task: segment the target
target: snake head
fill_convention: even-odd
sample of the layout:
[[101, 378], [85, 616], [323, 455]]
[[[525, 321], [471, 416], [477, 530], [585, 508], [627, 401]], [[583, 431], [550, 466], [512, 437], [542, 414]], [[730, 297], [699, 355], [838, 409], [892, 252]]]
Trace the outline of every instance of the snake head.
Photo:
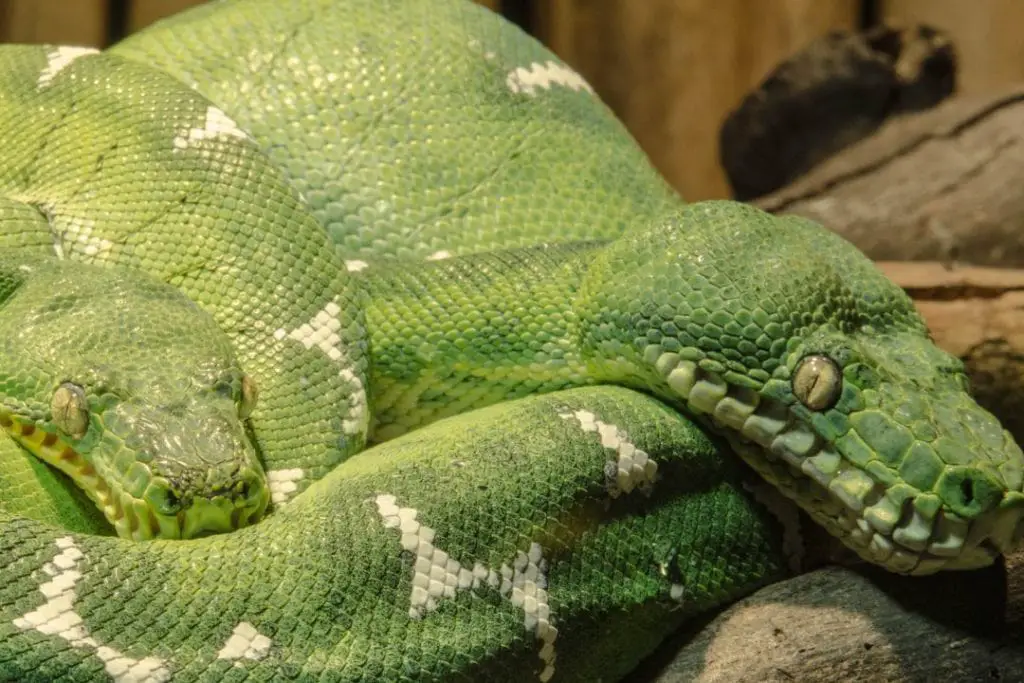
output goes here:
[[971, 398], [962, 362], [937, 348], [927, 336], [913, 329], [879, 332], [870, 326], [844, 331], [822, 327], [808, 334], [787, 356], [786, 363], [761, 391], [762, 407], [739, 430], [743, 437], [760, 445], [763, 453], [751, 458], [766, 476], [780, 483], [817, 520], [862, 557], [897, 572], [925, 574], [943, 568], [966, 569], [984, 566], [1020, 543], [1022, 532], [1024, 455], [1010, 434]]
[[599, 357], [637, 357], [636, 383], [696, 416], [724, 436], [747, 463], [866, 560], [903, 573], [929, 573], [940, 569], [981, 567], [1019, 543], [1022, 531], [1024, 453], [998, 421], [971, 398], [962, 362], [937, 348], [910, 298], [859, 251], [842, 238], [803, 218], [772, 216], [753, 207], [732, 202], [711, 201], [691, 204], [658, 226], [630, 233], [606, 249], [595, 261], [581, 290], [591, 336], [585, 340]]
[[270, 500], [264, 474], [244, 421], [255, 400], [255, 388], [237, 364], [231, 343], [213, 319], [173, 287], [137, 273], [69, 261], [0, 269], [0, 273], [17, 273], [0, 295], [0, 425], [29, 452], [69, 475], [94, 501], [120, 536], [136, 539], [185, 538], [231, 530], [260, 520]]

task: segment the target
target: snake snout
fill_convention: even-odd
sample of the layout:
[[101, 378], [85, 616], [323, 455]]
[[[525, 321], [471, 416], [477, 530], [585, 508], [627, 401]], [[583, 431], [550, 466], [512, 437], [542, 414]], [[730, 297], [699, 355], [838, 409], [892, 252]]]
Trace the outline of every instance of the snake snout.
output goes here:
[[266, 477], [255, 451], [232, 405], [189, 400], [163, 405], [152, 405], [136, 400], [125, 402], [108, 411], [105, 420], [108, 440], [121, 443], [113, 456], [107, 456], [102, 463], [114, 490], [123, 500], [122, 509], [132, 511], [147, 523], [133, 524], [133, 537], [190, 538], [206, 534], [226, 532], [255, 523], [266, 511], [270, 498]]

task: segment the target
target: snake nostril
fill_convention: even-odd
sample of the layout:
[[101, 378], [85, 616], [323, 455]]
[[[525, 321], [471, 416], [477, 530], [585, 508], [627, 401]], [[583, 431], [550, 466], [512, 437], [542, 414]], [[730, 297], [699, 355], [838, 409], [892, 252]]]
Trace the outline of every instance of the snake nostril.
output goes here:
[[987, 472], [976, 467], [962, 466], [947, 467], [936, 486], [940, 497], [955, 514], [968, 518], [973, 518], [991, 509], [998, 504], [1003, 495], [1003, 489], [998, 479]]
[[965, 477], [960, 484], [960, 494], [962, 503], [966, 506], [971, 506], [974, 500], [974, 487], [973, 480], [969, 477]]

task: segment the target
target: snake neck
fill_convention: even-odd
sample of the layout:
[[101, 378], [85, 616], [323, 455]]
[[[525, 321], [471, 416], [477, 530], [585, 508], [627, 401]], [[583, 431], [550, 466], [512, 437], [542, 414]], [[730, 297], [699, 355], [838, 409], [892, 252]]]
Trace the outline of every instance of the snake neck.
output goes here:
[[370, 332], [370, 404], [373, 417], [371, 440], [378, 443], [442, 418], [514, 398], [596, 383], [598, 358], [588, 357], [580, 343], [580, 321], [574, 303], [588, 264], [601, 245], [589, 242], [478, 254], [461, 258], [408, 265], [375, 264], [365, 271], [364, 282], [370, 295], [366, 323]]

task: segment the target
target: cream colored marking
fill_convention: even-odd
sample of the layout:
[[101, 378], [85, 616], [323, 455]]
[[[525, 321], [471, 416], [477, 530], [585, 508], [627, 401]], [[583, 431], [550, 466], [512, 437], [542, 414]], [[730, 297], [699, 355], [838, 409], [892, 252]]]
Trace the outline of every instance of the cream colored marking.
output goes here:
[[217, 655], [217, 659], [237, 660], [243, 658], [257, 661], [263, 659], [268, 653], [272, 643], [269, 638], [259, 633], [251, 623], [243, 621], [237, 625]]
[[434, 544], [435, 530], [417, 521], [418, 511], [413, 508], [399, 507], [395, 495], [380, 494], [374, 500], [385, 527], [395, 529], [401, 534], [401, 548], [414, 554], [413, 573], [409, 613], [410, 618], [418, 619], [437, 608], [439, 599], [454, 597], [459, 590], [477, 590], [484, 584], [496, 589], [515, 606], [523, 610], [523, 624], [542, 644], [539, 655], [544, 667], [538, 677], [544, 683], [554, 675], [556, 629], [552, 624], [548, 601], [546, 567], [540, 544], [532, 543], [527, 553], [519, 551], [512, 565], [503, 564], [499, 570], [495, 571], [478, 562], [469, 570]]
[[186, 149], [201, 141], [220, 138], [233, 137], [240, 139], [249, 139], [248, 135], [229, 117], [222, 110], [210, 105], [207, 109], [203, 127], [195, 127], [184, 130], [174, 138], [173, 144], [176, 149]]
[[55, 254], [59, 260], [63, 260], [73, 253], [78, 253], [90, 259], [98, 259], [108, 254], [113, 245], [111, 241], [92, 234], [96, 224], [92, 219], [66, 215], [57, 212], [52, 204], [44, 204], [39, 207], [47, 218]]
[[89, 47], [71, 46], [59, 46], [47, 54], [48, 61], [46, 67], [41, 72], [37, 81], [37, 87], [43, 88], [49, 85], [59, 72], [81, 57], [98, 53], [97, 49]]
[[[282, 328], [275, 331], [274, 338], [280, 341], [287, 338], [300, 342], [307, 349], [317, 347], [332, 361], [342, 363], [346, 362], [346, 354], [342, 347], [340, 332], [342, 325], [339, 317], [341, 309], [336, 300], [332, 300], [308, 322], [289, 332]], [[343, 421], [342, 428], [347, 435], [363, 434], [368, 426], [367, 396], [363, 383], [351, 368], [343, 366], [338, 375], [353, 388], [349, 400], [349, 417]]]
[[299, 468], [271, 470], [266, 472], [273, 504], [277, 506], [283, 506], [288, 500], [298, 489], [297, 481], [301, 480], [305, 474], [303, 469]]
[[450, 258], [451, 256], [450, 252], [444, 250], [440, 250], [426, 257], [426, 260], [431, 261], [442, 260]]
[[433, 544], [435, 531], [417, 521], [418, 511], [412, 508], [399, 508], [393, 495], [378, 495], [375, 500], [380, 515], [386, 528], [395, 528], [401, 533], [401, 547], [415, 555], [409, 614], [411, 618], [418, 619], [437, 608], [439, 599], [443, 597], [453, 598], [458, 590], [465, 590], [486, 579], [486, 574], [480, 578]]
[[102, 645], [94, 638], [90, 636], [81, 616], [74, 611], [75, 585], [83, 576], [77, 565], [84, 555], [70, 536], [56, 539], [55, 543], [59, 551], [52, 561], [43, 565], [42, 571], [52, 578], [40, 585], [39, 590], [47, 600], [45, 604], [13, 621], [14, 626], [21, 630], [32, 629], [46, 635], [55, 635], [67, 641], [72, 647], [93, 649], [98, 657], [103, 661], [106, 672], [118, 683], [162, 683], [169, 680], [170, 673], [162, 659], [150, 656], [140, 660], [129, 657], [110, 647]]
[[346, 269], [350, 272], [358, 272], [363, 270], [367, 268], [369, 264], [367, 262], [360, 260], [347, 260], [343, 263], [345, 263]]
[[575, 91], [583, 90], [593, 95], [593, 89], [579, 74], [566, 66], [550, 60], [544, 63], [533, 63], [529, 68], [519, 67], [508, 73], [506, 80], [506, 85], [512, 92], [535, 96], [539, 87], [548, 90], [555, 85], [566, 87]]
[[583, 432], [596, 432], [599, 436], [603, 447], [616, 453], [616, 459], [608, 463], [606, 483], [610, 497], [615, 498], [624, 493], [629, 494], [635, 489], [647, 489], [656, 481], [657, 463], [646, 452], [638, 448], [628, 440], [627, 435], [615, 425], [599, 421], [593, 413], [583, 410], [578, 410], [573, 412], [559, 413], [560, 417], [567, 420], [576, 419]]

